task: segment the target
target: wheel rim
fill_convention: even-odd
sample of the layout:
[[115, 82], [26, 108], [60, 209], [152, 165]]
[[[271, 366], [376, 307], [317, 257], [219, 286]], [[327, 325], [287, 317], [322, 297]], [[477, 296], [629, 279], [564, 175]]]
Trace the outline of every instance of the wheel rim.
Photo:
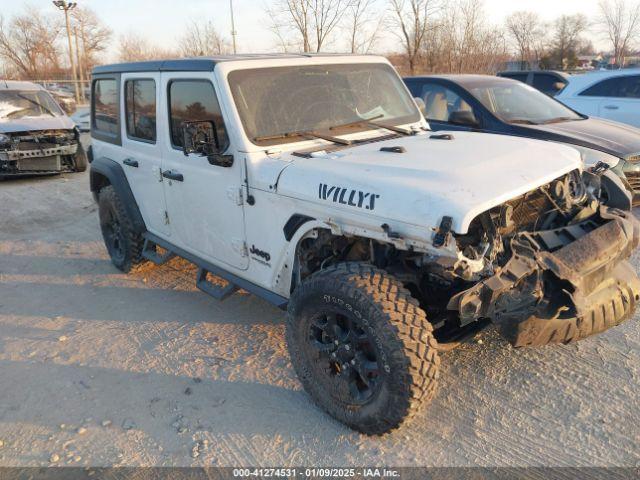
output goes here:
[[110, 209], [107, 215], [103, 227], [105, 242], [112, 258], [118, 261], [122, 260], [125, 256], [124, 251], [124, 238], [121, 225], [118, 219]]
[[382, 381], [382, 369], [379, 360], [379, 356], [371, 338], [358, 320], [352, 316], [334, 312], [325, 312], [315, 317], [310, 325], [308, 339], [314, 365], [324, 379], [329, 382], [339, 399], [346, 403], [355, 404], [363, 404], [371, 400], [377, 391]]

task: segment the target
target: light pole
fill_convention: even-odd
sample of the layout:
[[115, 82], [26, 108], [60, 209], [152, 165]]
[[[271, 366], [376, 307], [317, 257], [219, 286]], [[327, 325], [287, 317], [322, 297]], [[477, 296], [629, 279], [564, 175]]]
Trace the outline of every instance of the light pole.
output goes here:
[[234, 13], [233, 4], [233, 0], [230, 0], [231, 23], [232, 30], [231, 31], [233, 46], [233, 53], [236, 54], [237, 52], [236, 41], [236, 37], [237, 33], [235, 29]]
[[67, 35], [68, 39], [69, 57], [70, 62], [72, 70], [73, 77], [75, 90], [75, 94], [76, 102], [80, 101], [79, 89], [77, 81], [77, 75], [75, 62], [74, 62], [72, 45], [70, 24], [69, 19], [69, 10], [73, 9], [77, 6], [77, 2], [71, 2], [67, 3], [66, 0], [54, 0], [53, 3], [59, 10], [64, 11], [65, 17]]

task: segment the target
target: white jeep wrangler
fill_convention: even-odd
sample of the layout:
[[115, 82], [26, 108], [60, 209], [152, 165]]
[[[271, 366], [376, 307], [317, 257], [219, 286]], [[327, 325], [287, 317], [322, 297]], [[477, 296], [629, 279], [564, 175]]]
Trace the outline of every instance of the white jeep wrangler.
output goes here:
[[[579, 152], [559, 144], [483, 133], [432, 133], [399, 76], [385, 59], [371, 56], [288, 55], [283, 56], [244, 56], [114, 64], [96, 68], [93, 75], [91, 188], [99, 203], [100, 222], [106, 246], [115, 266], [124, 271], [147, 259], [159, 264], [178, 254], [199, 266], [196, 282], [201, 290], [221, 300], [242, 288], [287, 311], [287, 340], [292, 362], [304, 387], [321, 407], [348, 426], [368, 434], [381, 434], [399, 426], [433, 396], [438, 376], [439, 352], [492, 321], [515, 346], [573, 342], [613, 326], [631, 316], [640, 297], [640, 281], [626, 260], [640, 240], [638, 223], [630, 212], [631, 198], [617, 178], [604, 168], [583, 172]], [[223, 286], [212, 280], [212, 274], [227, 281]]]

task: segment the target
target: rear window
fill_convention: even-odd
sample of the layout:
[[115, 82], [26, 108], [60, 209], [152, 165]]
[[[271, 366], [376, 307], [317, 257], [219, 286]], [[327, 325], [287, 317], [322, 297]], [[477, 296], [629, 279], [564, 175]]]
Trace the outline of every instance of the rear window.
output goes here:
[[156, 142], [156, 88], [155, 81], [151, 79], [143, 79], [139, 80], [128, 80], [125, 84], [125, 106], [126, 112], [127, 134], [130, 138], [150, 142]]
[[100, 79], [95, 81], [93, 89], [93, 100], [94, 104], [93, 121], [93, 128], [99, 131], [113, 135], [118, 135], [118, 100], [117, 81], [114, 79]]
[[528, 77], [528, 73], [510, 73], [506, 74], [502, 73], [504, 74], [500, 74], [500, 76], [520, 81], [526, 83]]
[[556, 94], [560, 91], [566, 86], [566, 82], [557, 77], [553, 75], [547, 74], [534, 74], [533, 81], [533, 86], [537, 89], [548, 95], [552, 96]]

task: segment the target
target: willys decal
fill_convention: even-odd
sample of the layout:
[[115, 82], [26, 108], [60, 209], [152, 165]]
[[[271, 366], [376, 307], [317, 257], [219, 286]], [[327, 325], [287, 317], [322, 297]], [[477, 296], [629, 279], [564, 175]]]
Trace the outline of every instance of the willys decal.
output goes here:
[[368, 192], [364, 192], [359, 190], [340, 187], [341, 186], [330, 186], [320, 182], [318, 192], [319, 198], [323, 200], [329, 200], [335, 203], [361, 208], [368, 210], [374, 210], [375, 208], [376, 199], [380, 198], [380, 195]]

